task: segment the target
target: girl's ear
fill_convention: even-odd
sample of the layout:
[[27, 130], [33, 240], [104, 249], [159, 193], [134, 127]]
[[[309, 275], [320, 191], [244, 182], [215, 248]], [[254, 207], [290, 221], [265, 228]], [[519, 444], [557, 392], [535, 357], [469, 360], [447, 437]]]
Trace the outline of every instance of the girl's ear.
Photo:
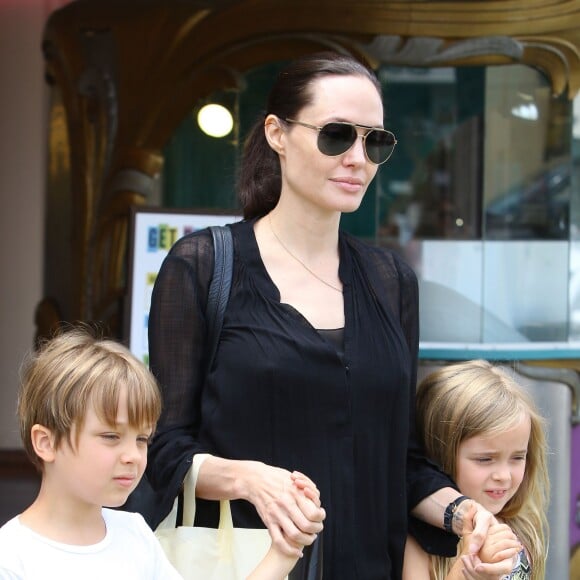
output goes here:
[[54, 462], [56, 448], [55, 447], [55, 439], [51, 430], [39, 424], [34, 424], [31, 429], [31, 441], [36, 455], [46, 463]]
[[266, 139], [273, 150], [281, 156], [284, 152], [284, 144], [285, 132], [282, 123], [278, 117], [270, 113], [265, 120], [264, 127]]

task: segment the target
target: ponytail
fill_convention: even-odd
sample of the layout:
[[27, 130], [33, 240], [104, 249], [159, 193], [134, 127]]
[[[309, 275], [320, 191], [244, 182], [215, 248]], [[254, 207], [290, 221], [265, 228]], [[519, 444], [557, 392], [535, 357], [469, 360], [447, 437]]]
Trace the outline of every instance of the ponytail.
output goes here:
[[280, 196], [281, 186], [281, 172], [278, 154], [270, 147], [266, 139], [264, 129], [264, 117], [260, 116], [252, 128], [245, 142], [240, 172], [238, 178], [238, 194], [243, 210], [244, 219], [250, 219], [263, 216], [270, 212], [277, 204]]

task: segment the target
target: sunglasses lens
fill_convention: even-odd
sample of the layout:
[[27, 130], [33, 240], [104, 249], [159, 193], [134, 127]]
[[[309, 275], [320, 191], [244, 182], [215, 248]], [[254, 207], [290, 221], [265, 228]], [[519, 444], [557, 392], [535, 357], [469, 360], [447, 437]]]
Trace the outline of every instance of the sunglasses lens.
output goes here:
[[318, 149], [324, 154], [330, 156], [337, 156], [347, 151], [353, 144], [357, 137], [357, 133], [355, 127], [351, 125], [343, 123], [328, 123], [320, 130], [318, 140]]
[[382, 130], [372, 130], [367, 135], [365, 141], [366, 153], [370, 161], [376, 164], [381, 164], [388, 160], [394, 149], [396, 142], [394, 135], [388, 131]]

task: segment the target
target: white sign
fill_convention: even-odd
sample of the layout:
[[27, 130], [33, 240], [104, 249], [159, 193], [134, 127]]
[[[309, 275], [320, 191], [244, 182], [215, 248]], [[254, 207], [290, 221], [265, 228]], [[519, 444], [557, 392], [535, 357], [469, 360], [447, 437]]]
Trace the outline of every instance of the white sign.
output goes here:
[[139, 208], [134, 211], [132, 243], [130, 255], [130, 278], [128, 290], [129, 302], [127, 309], [129, 316], [127, 327], [129, 331], [129, 347], [133, 354], [148, 365], [148, 322], [153, 286], [163, 260], [176, 241], [185, 235], [212, 225], [225, 225], [241, 220], [240, 215], [185, 212], [148, 208]]

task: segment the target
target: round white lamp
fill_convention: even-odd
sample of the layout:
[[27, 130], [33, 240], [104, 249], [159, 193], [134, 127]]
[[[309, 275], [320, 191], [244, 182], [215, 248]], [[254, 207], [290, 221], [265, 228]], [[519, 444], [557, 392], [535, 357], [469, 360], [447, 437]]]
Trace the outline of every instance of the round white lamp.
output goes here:
[[232, 131], [234, 123], [232, 115], [228, 109], [221, 105], [217, 104], [209, 104], [202, 107], [199, 111], [197, 117], [197, 121], [199, 126], [203, 132], [210, 136], [218, 138], [224, 137]]

